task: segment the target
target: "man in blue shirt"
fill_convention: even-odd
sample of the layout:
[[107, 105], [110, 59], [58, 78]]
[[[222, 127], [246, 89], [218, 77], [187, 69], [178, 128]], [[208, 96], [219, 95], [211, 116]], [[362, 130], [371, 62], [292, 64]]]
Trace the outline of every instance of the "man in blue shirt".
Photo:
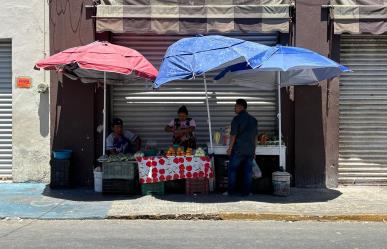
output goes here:
[[249, 195], [251, 191], [253, 161], [255, 158], [255, 152], [257, 140], [257, 120], [246, 111], [247, 107], [247, 102], [243, 99], [237, 99], [235, 106], [235, 113], [237, 114], [232, 121], [231, 125], [230, 144], [227, 152], [230, 157], [230, 160], [228, 168], [228, 194], [234, 194], [236, 189], [237, 172], [241, 167], [243, 171], [243, 182], [242, 195]]
[[123, 130], [123, 121], [118, 118], [114, 118], [112, 124], [112, 128], [113, 132], [107, 137], [106, 142], [106, 149], [109, 154], [117, 154], [122, 153], [126, 154], [131, 152], [132, 154], [141, 149], [141, 140], [138, 136], [133, 133], [129, 131]]

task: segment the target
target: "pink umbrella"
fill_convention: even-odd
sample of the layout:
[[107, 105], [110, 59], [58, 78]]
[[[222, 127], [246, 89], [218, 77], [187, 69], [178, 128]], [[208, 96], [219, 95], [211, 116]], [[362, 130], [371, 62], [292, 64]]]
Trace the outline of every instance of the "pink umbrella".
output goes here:
[[85, 83], [94, 83], [103, 82], [104, 86], [104, 109], [103, 113], [104, 117], [103, 124], [103, 155], [105, 155], [106, 133], [106, 84], [125, 84], [129, 83], [134, 79], [142, 78], [152, 81], [156, 78], [158, 71], [144, 56], [137, 51], [129, 48], [116, 45], [106, 42], [101, 42], [97, 41], [87, 45], [68, 49], [51, 56], [45, 59], [38, 61], [35, 66], [36, 69], [57, 70], [72, 79], [79, 79]]

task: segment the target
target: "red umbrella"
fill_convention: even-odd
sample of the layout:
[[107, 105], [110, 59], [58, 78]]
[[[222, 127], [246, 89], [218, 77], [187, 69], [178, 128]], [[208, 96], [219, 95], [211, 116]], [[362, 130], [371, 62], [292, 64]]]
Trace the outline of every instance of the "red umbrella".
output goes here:
[[116, 45], [106, 42], [101, 42], [97, 41], [87, 45], [68, 49], [51, 56], [36, 63], [35, 68], [49, 70], [56, 70], [62, 72], [67, 76], [73, 79], [79, 78], [83, 83], [94, 83], [103, 81], [104, 85], [104, 114], [103, 153], [105, 156], [106, 122], [106, 84], [121, 84], [130, 83], [131, 79], [142, 78], [153, 81], [156, 77], [158, 73], [157, 69], [141, 54], [137, 51], [129, 48]]

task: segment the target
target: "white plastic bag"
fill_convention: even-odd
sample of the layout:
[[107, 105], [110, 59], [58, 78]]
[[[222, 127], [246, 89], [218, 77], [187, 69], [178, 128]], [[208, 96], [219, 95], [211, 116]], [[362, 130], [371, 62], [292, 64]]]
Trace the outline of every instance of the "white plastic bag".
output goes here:
[[253, 159], [253, 165], [252, 169], [253, 173], [253, 178], [260, 178], [262, 177], [262, 173], [255, 159]]

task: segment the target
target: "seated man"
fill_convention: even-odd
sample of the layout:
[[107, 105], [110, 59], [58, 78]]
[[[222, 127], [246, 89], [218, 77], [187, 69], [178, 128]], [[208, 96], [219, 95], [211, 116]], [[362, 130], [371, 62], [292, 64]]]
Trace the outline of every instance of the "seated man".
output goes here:
[[106, 149], [108, 154], [130, 153], [134, 153], [141, 149], [141, 140], [138, 136], [133, 133], [129, 131], [123, 131], [123, 121], [118, 118], [114, 118], [112, 124], [112, 128], [113, 132], [107, 137], [106, 142]]

